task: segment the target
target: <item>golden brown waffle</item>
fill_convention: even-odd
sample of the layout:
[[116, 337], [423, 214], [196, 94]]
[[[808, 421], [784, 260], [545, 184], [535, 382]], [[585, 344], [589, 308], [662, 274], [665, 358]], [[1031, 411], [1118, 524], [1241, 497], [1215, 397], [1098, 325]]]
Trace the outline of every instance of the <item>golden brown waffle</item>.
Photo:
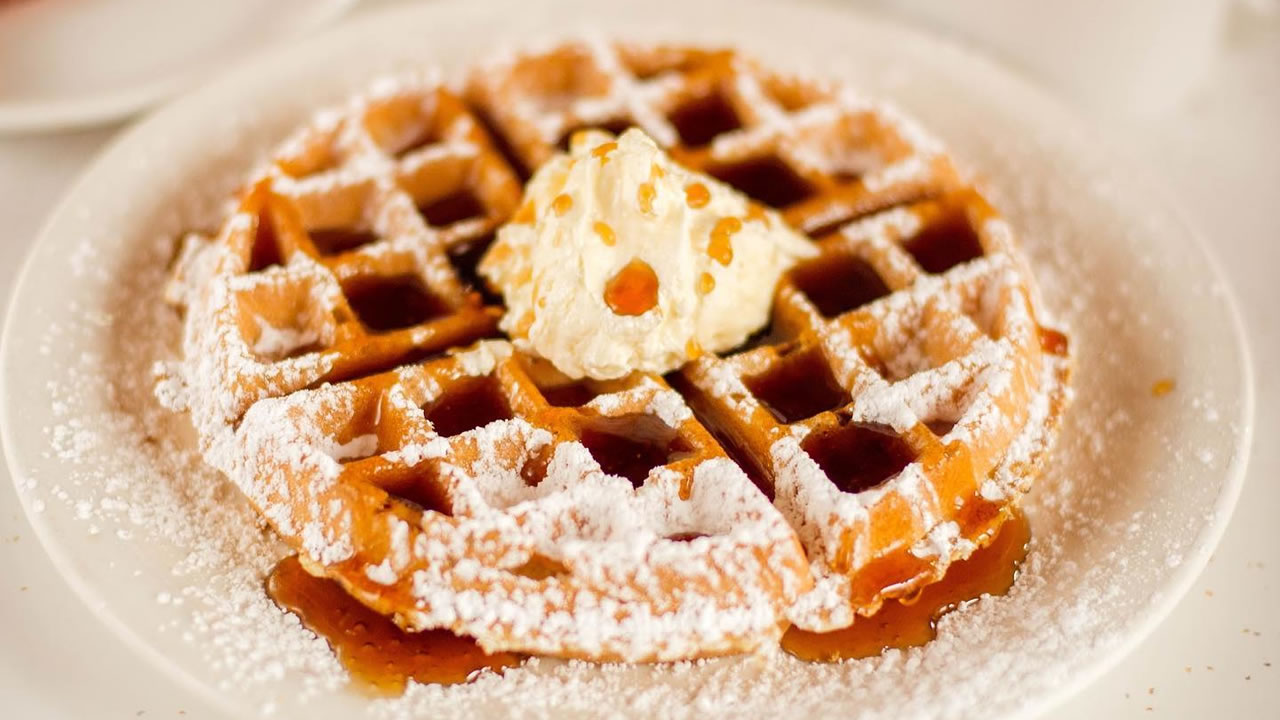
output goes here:
[[473, 266], [497, 225], [512, 213], [520, 197], [520, 184], [460, 100], [431, 80], [385, 87], [353, 103], [346, 113], [323, 116], [286, 143], [274, 159], [272, 172], [249, 187], [238, 211], [216, 239], [216, 258], [200, 257], [200, 271], [214, 276], [199, 300], [201, 321], [188, 324], [188, 356], [218, 365], [209, 373], [221, 402], [215, 409], [221, 420], [235, 420], [258, 399], [281, 395], [316, 383], [355, 377], [415, 360], [493, 333], [502, 308], [486, 305], [474, 282]]
[[[1068, 371], [1063, 357], [1044, 363], [1032, 306], [1035, 284], [1018, 254], [1009, 229], [977, 193], [961, 183], [949, 157], [928, 135], [893, 110], [842, 88], [771, 72], [734, 52], [582, 42], [511, 56], [473, 73], [469, 95], [527, 166], [536, 166], [580, 128], [641, 126], [684, 165], [711, 174], [782, 213], [787, 222], [819, 239], [822, 255], [791, 272], [776, 292], [773, 327], [756, 340], [758, 348], [690, 363], [677, 381], [695, 409], [796, 528], [809, 556], [818, 586], [790, 610], [789, 619], [811, 631], [839, 628], [878, 608], [882, 598], [908, 596], [991, 537], [1034, 475], [1062, 412]], [[1029, 423], [1033, 400], [1045, 405]], [[1005, 457], [1016, 440], [1021, 452]]]
[[[1035, 476], [1055, 433], [1067, 397], [1065, 337], [1037, 325], [1035, 288], [1006, 225], [976, 192], [965, 187], [937, 143], [896, 113], [839, 88], [768, 72], [733, 53], [581, 43], [507, 57], [473, 73], [462, 99], [431, 81], [383, 86], [339, 113], [323, 115], [283, 146], [213, 242], [179, 262], [174, 297], [187, 307], [184, 360], [168, 369], [159, 389], [172, 406], [189, 408], [208, 461], [228, 473], [313, 571], [335, 578], [362, 601], [410, 628], [445, 627], [475, 636], [487, 647], [598, 659], [644, 660], [686, 658], [753, 649], [774, 640], [790, 621], [813, 631], [845, 626], [889, 597], [907, 596], [989, 539]], [[519, 205], [519, 181], [579, 127], [640, 125], [682, 162], [736, 186], [816, 238], [821, 255], [792, 269], [776, 289], [772, 326], [742, 349], [693, 362], [667, 379], [638, 373], [615, 383], [570, 382], [548, 365], [491, 338], [502, 307], [475, 282], [473, 265], [494, 230]]]
[[680, 396], [656, 378], [641, 375], [608, 385], [561, 384], [555, 373], [513, 353], [505, 341], [487, 341], [469, 350], [373, 377], [257, 403], [246, 415], [236, 439], [259, 474], [279, 481], [249, 485], [249, 498], [260, 508], [290, 508], [287, 522], [276, 522], [277, 529], [324, 573], [338, 579], [354, 596], [409, 628], [445, 627], [479, 638], [483, 646], [609, 660], [662, 660], [739, 651], [778, 635], [783, 607], [808, 586], [805, 562], [793, 533], [689, 412]]
[[814, 235], [852, 218], [959, 186], [955, 168], [938, 143], [891, 107], [862, 98], [847, 88], [774, 73], [731, 51], [616, 45], [586, 41], [513, 56], [474, 71], [467, 93], [526, 169], [539, 166], [580, 128], [598, 127], [617, 132], [629, 126], [640, 127], [686, 166], [718, 178], [768, 206], [781, 209], [790, 225]]
[[871, 614], [887, 597], [906, 597], [941, 577], [950, 563], [987, 543], [1012, 510], [1011, 502], [1026, 491], [1064, 408], [1067, 372], [1057, 334], [1037, 326], [1030, 295], [1017, 264], [1008, 227], [974, 190], [962, 190], [856, 221], [819, 240], [820, 255], [788, 271], [777, 290], [772, 327], [753, 347], [724, 358], [707, 356], [684, 367], [680, 384], [696, 411], [797, 530], [809, 556], [818, 587], [791, 609], [792, 622], [811, 630], [848, 626], [854, 613]]

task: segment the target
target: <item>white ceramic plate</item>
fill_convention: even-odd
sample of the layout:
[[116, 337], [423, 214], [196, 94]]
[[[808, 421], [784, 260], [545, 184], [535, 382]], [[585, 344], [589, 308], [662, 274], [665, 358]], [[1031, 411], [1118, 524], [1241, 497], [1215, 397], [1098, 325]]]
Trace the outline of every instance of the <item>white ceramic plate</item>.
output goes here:
[[180, 90], [197, 76], [234, 63], [253, 51], [316, 27], [338, 15], [357, 0], [216, 0], [0, 0], [0, 133], [57, 129], [98, 123], [120, 118]]
[[[99, 616], [154, 663], [239, 718], [263, 710], [311, 718], [396, 717], [429, 710], [432, 716], [545, 715], [719, 716], [744, 714], [995, 718], [1031, 715], [1070, 694], [1110, 667], [1166, 614], [1203, 566], [1228, 519], [1242, 479], [1252, 424], [1252, 381], [1241, 326], [1216, 264], [1170, 206], [1077, 128], [1069, 114], [1045, 95], [980, 57], [912, 30], [830, 7], [660, 0], [602, 10], [586, 0], [441, 3], [383, 13], [258, 59], [160, 111], [122, 136], [84, 175], [49, 221], [18, 282], [0, 350], [5, 448], [24, 505], [53, 560]], [[937, 641], [921, 649], [840, 665], [808, 665], [780, 656], [643, 668], [575, 666], [548, 661], [452, 690], [417, 686], [402, 700], [369, 699], [348, 691], [327, 649], [264, 599], [260, 577], [281, 552], [228, 484], [199, 465], [185, 421], [160, 411], [150, 397], [149, 365], [174, 350], [177, 319], [156, 308], [173, 233], [214, 222], [219, 205], [257, 156], [320, 105], [340, 99], [382, 71], [438, 64], [456, 70], [491, 48], [570, 30], [575, 24], [631, 37], [736, 44], [776, 64], [846, 78], [872, 93], [894, 99], [944, 138], [1013, 221], [1041, 278], [1048, 305], [1071, 326], [1078, 364], [1076, 398], [1051, 467], [1025, 503], [1033, 522], [1033, 549], [1014, 591], [944, 618]], [[1151, 387], [1168, 377], [1176, 389], [1157, 398]]]

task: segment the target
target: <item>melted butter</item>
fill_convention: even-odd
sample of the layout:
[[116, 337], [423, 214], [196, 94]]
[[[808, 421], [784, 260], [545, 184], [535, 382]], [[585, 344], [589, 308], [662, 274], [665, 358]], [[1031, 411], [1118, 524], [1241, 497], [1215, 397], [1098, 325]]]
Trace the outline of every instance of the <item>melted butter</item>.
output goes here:
[[780, 644], [785, 651], [803, 660], [819, 662], [831, 662], [875, 656], [890, 648], [905, 648], [924, 645], [935, 637], [938, 620], [948, 613], [968, 605], [984, 595], [1000, 596], [1007, 593], [1016, 579], [1030, 539], [1030, 526], [1024, 514], [1018, 513], [1004, 524], [990, 544], [977, 550], [967, 559], [953, 563], [942, 580], [924, 588], [912, 599], [886, 601], [875, 615], [857, 618], [850, 627], [828, 633], [811, 633], [792, 626], [784, 635]]
[[1171, 378], [1163, 378], [1153, 383], [1150, 392], [1153, 397], [1161, 397], [1167, 395], [1173, 391], [1176, 386], [1175, 381]]
[[473, 639], [442, 630], [406, 632], [389, 620], [356, 601], [334, 581], [315, 577], [306, 572], [296, 556], [289, 556], [276, 565], [267, 580], [267, 592], [277, 604], [298, 616], [304, 625], [326, 640], [357, 684], [377, 693], [400, 694], [410, 678], [422, 683], [453, 684], [466, 682], [485, 670], [498, 670], [520, 664], [522, 657], [508, 653], [485, 653]]

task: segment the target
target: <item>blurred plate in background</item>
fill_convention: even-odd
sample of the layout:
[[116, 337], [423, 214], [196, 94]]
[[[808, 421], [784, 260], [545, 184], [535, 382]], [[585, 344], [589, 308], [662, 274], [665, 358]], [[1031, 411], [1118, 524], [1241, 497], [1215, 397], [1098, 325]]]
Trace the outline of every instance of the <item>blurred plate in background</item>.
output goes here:
[[0, 0], [0, 133], [43, 131], [100, 123], [121, 118], [184, 88], [199, 73], [218, 70], [273, 42], [298, 35], [337, 17], [357, 0], [220, 0], [205, 2], [189, 0]]

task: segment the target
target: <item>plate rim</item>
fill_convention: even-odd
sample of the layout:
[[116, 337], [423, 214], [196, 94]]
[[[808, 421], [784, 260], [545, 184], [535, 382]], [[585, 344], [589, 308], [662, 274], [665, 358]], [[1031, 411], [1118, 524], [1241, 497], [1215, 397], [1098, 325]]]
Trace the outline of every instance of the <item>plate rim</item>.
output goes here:
[[[1119, 664], [1165, 620], [1203, 572], [1231, 520], [1248, 472], [1256, 421], [1256, 381], [1252, 347], [1236, 293], [1213, 246], [1167, 189], [1155, 180], [1150, 171], [1110, 143], [1095, 124], [1085, 120], [1059, 96], [1017, 68], [1006, 65], [981, 48], [901, 18], [892, 17], [871, 8], [837, 6], [819, 1], [804, 1], [807, 7], [928, 41], [1000, 75], [1052, 111], [1060, 128], [1073, 130], [1098, 145], [1103, 156], [1116, 158], [1128, 184], [1141, 188], [1172, 223], [1185, 231], [1221, 292], [1214, 292], [1229, 319], [1239, 361], [1241, 392], [1239, 417], [1232, 419], [1238, 427], [1230, 463], [1222, 472], [1224, 482], [1211, 511], [1213, 519], [1200, 529], [1201, 539], [1183, 563], [1171, 572], [1157, 599], [1149, 604], [1137, 622], [1101, 656], [1061, 682], [1053, 690], [1030, 699], [1009, 717], [1041, 716], [1076, 695]], [[220, 86], [257, 66], [283, 63], [307, 46], [347, 34], [356, 34], [400, 17], [430, 16], [438, 7], [469, 4], [468, 0], [438, 0], [432, 3], [395, 5], [378, 9], [308, 36], [294, 36], [274, 46], [250, 53], [237, 63], [208, 77], [207, 82], [169, 99], [121, 131], [93, 156], [56, 202], [24, 254], [10, 292], [0, 335], [0, 443], [19, 503], [41, 545], [59, 573], [96, 618], [161, 673], [223, 713], [233, 717], [240, 708], [211, 687], [168, 663], [165, 656], [108, 607], [78, 568], [70, 552], [59, 544], [55, 531], [31, 505], [32, 497], [21, 490], [20, 479], [29, 475], [14, 458], [13, 409], [7, 400], [16, 309], [32, 277], [37, 254], [64, 216], [72, 212], [72, 202], [117, 153], [150, 134], [153, 128], [197, 101], [213, 87]], [[745, 0], [756, 5], [768, 5], [764, 0]], [[489, 5], [500, 6], [504, 0], [493, 0]]]

